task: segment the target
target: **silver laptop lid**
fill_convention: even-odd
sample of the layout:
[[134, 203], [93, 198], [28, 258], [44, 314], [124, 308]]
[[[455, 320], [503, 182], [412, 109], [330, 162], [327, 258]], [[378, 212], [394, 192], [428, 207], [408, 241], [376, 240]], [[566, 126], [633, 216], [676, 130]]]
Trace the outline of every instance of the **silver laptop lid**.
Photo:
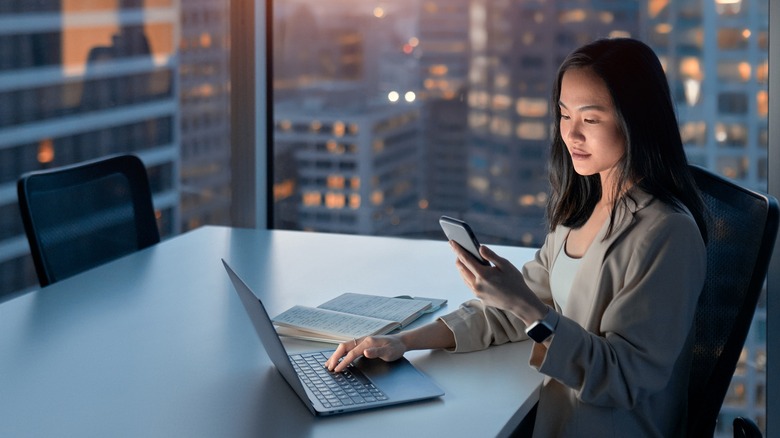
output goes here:
[[[269, 357], [284, 378], [302, 400], [311, 400], [293, 367], [288, 355], [274, 328], [273, 324], [264, 306], [242, 279], [237, 275], [224, 259], [221, 260], [236, 290]], [[306, 405], [314, 414], [316, 412], [310, 402]]]

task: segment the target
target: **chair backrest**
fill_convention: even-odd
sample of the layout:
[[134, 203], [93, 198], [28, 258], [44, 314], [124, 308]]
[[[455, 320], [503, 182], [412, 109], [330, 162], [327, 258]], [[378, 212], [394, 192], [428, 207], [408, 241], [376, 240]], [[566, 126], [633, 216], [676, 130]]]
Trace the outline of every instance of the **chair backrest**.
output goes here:
[[147, 173], [142, 161], [134, 155], [117, 155], [63, 167], [26, 173], [17, 182], [19, 206], [40, 286], [44, 286], [151, 245], [160, 241]]
[[708, 230], [707, 259], [707, 275], [696, 313], [696, 332], [688, 402], [688, 435], [712, 437], [720, 409], [734, 372], [750, 326], [765, 279], [778, 228], [778, 202], [772, 197], [745, 189], [698, 166], [690, 166], [708, 211], [706, 219]]

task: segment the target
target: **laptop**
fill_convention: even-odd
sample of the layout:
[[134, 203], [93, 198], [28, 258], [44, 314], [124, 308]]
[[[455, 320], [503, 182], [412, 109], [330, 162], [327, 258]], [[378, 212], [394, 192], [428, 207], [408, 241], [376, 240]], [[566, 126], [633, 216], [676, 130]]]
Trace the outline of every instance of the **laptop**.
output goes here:
[[360, 359], [340, 373], [332, 373], [325, 368], [324, 362], [335, 350], [319, 351], [288, 355], [264, 306], [249, 287], [233, 270], [223, 258], [223, 263], [232, 283], [240, 298], [270, 359], [289, 385], [314, 415], [331, 415], [435, 398], [444, 395], [443, 391], [405, 358], [390, 363], [380, 360]]

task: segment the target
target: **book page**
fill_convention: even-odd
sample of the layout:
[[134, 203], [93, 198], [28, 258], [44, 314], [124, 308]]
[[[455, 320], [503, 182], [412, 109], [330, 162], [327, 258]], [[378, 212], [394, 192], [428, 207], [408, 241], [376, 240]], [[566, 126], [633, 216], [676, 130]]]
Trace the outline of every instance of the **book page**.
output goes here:
[[416, 319], [423, 311], [432, 306], [430, 302], [418, 300], [387, 297], [371, 295], [351, 293], [345, 293], [317, 307], [318, 308], [353, 314], [360, 315], [397, 322], [405, 325], [409, 322], [408, 319]]
[[345, 340], [376, 334], [383, 334], [395, 329], [399, 325], [393, 322], [374, 318], [336, 312], [325, 309], [294, 306], [273, 319], [274, 324], [301, 329], [312, 333], [325, 334]]

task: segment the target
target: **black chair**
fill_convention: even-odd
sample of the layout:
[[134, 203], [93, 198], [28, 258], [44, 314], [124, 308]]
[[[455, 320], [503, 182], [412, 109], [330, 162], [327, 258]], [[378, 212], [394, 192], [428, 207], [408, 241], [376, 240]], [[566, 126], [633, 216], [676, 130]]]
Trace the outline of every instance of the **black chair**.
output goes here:
[[743, 188], [698, 166], [690, 166], [708, 210], [707, 275], [696, 313], [696, 336], [689, 389], [688, 436], [712, 438], [716, 426], [717, 418], [747, 336], [758, 300], [763, 287], [778, 228], [778, 204], [776, 199]]
[[134, 155], [119, 155], [57, 168], [27, 173], [21, 176], [17, 184], [19, 206], [39, 282], [42, 287], [154, 244], [160, 241], [147, 173], [142, 161]]
[[760, 438], [763, 436], [760, 429], [758, 427], [752, 420], [746, 418], [738, 417], [733, 420], [733, 438]]

